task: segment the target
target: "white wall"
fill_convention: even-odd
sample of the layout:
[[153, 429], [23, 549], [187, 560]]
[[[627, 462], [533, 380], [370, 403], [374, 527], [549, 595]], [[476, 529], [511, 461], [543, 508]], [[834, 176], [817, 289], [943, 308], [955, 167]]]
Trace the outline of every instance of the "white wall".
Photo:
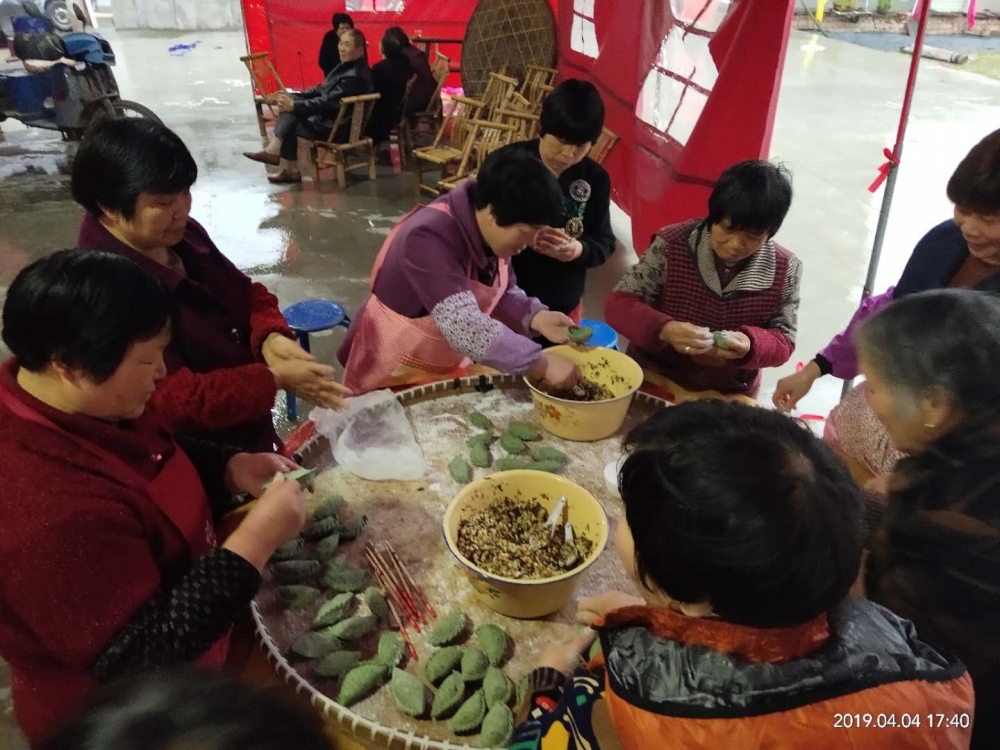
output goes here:
[[114, 24], [117, 29], [219, 30], [243, 28], [240, 0], [111, 0], [111, 8], [114, 18]]

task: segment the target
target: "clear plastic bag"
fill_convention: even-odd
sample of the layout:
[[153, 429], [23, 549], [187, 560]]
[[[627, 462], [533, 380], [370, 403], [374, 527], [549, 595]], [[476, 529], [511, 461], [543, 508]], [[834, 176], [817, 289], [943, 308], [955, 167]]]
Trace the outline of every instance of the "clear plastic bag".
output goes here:
[[378, 481], [394, 480], [409, 481], [418, 480], [424, 476], [428, 468], [404, 409], [391, 390], [379, 390], [346, 400], [349, 408], [341, 412], [325, 409], [315, 409], [311, 416], [319, 432], [329, 439], [334, 458], [341, 467], [364, 479]]

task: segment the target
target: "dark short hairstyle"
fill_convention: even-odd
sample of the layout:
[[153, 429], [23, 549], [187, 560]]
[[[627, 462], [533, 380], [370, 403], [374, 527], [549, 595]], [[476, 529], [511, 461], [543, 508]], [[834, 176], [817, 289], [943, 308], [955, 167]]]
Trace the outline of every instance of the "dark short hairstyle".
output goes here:
[[354, 23], [352, 17], [346, 13], [338, 13], [333, 14], [332, 21], [332, 27], [336, 30], [342, 24], [347, 24], [350, 28], [354, 29]]
[[781, 227], [791, 205], [793, 193], [790, 173], [787, 168], [762, 160], [747, 160], [733, 165], [723, 172], [709, 198], [707, 224], [712, 226], [728, 219], [731, 230], [748, 231], [773, 237]]
[[542, 136], [551, 135], [568, 143], [576, 145], [596, 142], [601, 135], [605, 117], [605, 107], [602, 97], [592, 82], [578, 79], [567, 79], [554, 88], [543, 101], [540, 117], [540, 132]]
[[63, 250], [36, 261], [20, 272], [10, 286], [3, 308], [3, 339], [22, 367], [31, 372], [38, 372], [54, 361], [80, 370], [94, 382], [103, 383], [115, 373], [131, 344], [153, 338], [171, 321], [173, 306], [170, 293], [158, 280], [131, 260], [115, 254], [76, 250]]
[[858, 574], [862, 549], [862, 508], [859, 491], [844, 466], [808, 428], [777, 412], [747, 405], [713, 400], [688, 402], [658, 412], [629, 434], [625, 443], [628, 455], [618, 478], [626, 516], [635, 544], [635, 560], [639, 577], [650, 590], [655, 587], [677, 601], [691, 603], [710, 602], [715, 613], [726, 621], [758, 627], [786, 627], [802, 624], [831, 609], [846, 597]]
[[947, 188], [948, 198], [957, 206], [982, 214], [993, 214], [1000, 213], [1000, 130], [996, 130], [988, 135], [975, 146], [960, 163], [950, 179]]
[[100, 689], [79, 715], [42, 745], [42, 750], [166, 750], [183, 747], [213, 750], [332, 750], [318, 716], [291, 704], [276, 690], [255, 688], [219, 674], [189, 670], [141, 675], [108, 685]]
[[355, 45], [360, 45], [365, 52], [365, 56], [367, 56], [367, 41], [364, 33], [357, 29], [353, 28], [345, 32], [344, 36], [349, 36], [354, 39]]
[[522, 223], [538, 226], [543, 225], [556, 225], [562, 217], [562, 192], [557, 180], [541, 161], [525, 151], [514, 149], [502, 149], [492, 153], [485, 161], [472, 188], [474, 204], [480, 210], [490, 206], [497, 223], [501, 227]]
[[394, 26], [387, 29], [382, 39], [382, 47], [386, 58], [390, 58], [397, 57], [402, 54], [406, 47], [410, 46], [410, 40], [403, 30], [399, 26]]
[[165, 125], [146, 119], [126, 118], [117, 120], [103, 120], [89, 130], [79, 149], [74, 162], [71, 183], [72, 197], [91, 214], [100, 217], [105, 210], [118, 213], [128, 220], [134, 216], [137, 201], [142, 192], [163, 195], [182, 192], [190, 188], [197, 179], [198, 169], [193, 157], [181, 139]]
[[385, 32], [382, 38], [382, 46], [385, 50], [386, 56], [389, 56], [389, 44], [395, 49], [398, 49], [400, 54], [410, 45], [410, 39], [402, 29], [398, 26], [390, 26]]
[[895, 301], [866, 321], [855, 333], [855, 339], [861, 351], [888, 386], [905, 396], [916, 399], [938, 387], [946, 392], [968, 416], [995, 422], [1000, 414], [1000, 311], [1000, 297], [986, 292], [944, 289], [909, 295]]

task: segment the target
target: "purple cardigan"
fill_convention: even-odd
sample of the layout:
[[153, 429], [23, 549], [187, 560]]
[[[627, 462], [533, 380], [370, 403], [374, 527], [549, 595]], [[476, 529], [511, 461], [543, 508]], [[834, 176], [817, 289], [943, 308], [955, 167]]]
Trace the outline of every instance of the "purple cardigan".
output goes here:
[[[490, 317], [481, 312], [472, 293], [470, 280], [490, 285], [497, 277], [500, 261], [485, 244], [476, 222], [471, 180], [434, 201], [449, 206], [452, 215], [425, 207], [403, 224], [394, 238], [374, 286], [374, 293], [383, 304], [411, 320], [431, 314], [442, 333], [455, 350], [472, 361], [508, 373], [523, 374], [533, 366], [541, 354], [541, 347], [531, 339], [530, 323], [537, 313], [547, 308], [536, 299], [528, 298], [517, 285], [511, 268], [505, 294]], [[353, 325], [337, 357], [343, 365], [348, 359], [356, 331]], [[363, 305], [356, 321], [365, 314]]]

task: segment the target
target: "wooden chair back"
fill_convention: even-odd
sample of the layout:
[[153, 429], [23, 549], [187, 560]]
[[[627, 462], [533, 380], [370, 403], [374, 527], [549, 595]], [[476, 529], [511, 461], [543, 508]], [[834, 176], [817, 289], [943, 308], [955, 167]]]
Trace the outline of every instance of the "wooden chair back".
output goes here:
[[432, 73], [437, 83], [436, 88], [425, 111], [419, 114], [424, 117], [438, 118], [441, 115], [443, 106], [441, 93], [444, 85], [450, 72], [451, 63], [450, 58], [438, 52], [431, 67]]
[[511, 136], [511, 142], [530, 140], [538, 137], [539, 125], [539, 115], [522, 109], [502, 109], [497, 111], [496, 119], [500, 122], [513, 128], [513, 132]]
[[491, 73], [482, 101], [487, 119], [497, 110], [509, 108], [512, 100], [517, 91], [518, 80], [499, 73]]
[[620, 138], [612, 131], [606, 127], [604, 127], [601, 135], [598, 140], [592, 147], [589, 157], [597, 163], [601, 165]]
[[538, 90], [540, 86], [550, 87], [554, 81], [558, 71], [554, 69], [532, 64], [527, 64], [525, 76], [520, 89], [519, 93], [531, 102], [539, 102], [544, 96], [544, 92]]
[[476, 159], [476, 169], [478, 170], [489, 155], [498, 149], [511, 143], [519, 130], [516, 126], [495, 121], [472, 120], [470, 124], [474, 127], [474, 132], [472, 137], [475, 143]]
[[[376, 102], [381, 99], [380, 94], [375, 93], [341, 98], [340, 109], [326, 142], [331, 146], [335, 146], [341, 150], [347, 150], [368, 140], [364, 136]], [[342, 143], [336, 141], [337, 133], [349, 120], [350, 128], [348, 140]]]
[[251, 77], [255, 95], [261, 96], [266, 104], [273, 99], [276, 94], [288, 92], [272, 63], [268, 51], [240, 57], [241, 61], [245, 64]]

